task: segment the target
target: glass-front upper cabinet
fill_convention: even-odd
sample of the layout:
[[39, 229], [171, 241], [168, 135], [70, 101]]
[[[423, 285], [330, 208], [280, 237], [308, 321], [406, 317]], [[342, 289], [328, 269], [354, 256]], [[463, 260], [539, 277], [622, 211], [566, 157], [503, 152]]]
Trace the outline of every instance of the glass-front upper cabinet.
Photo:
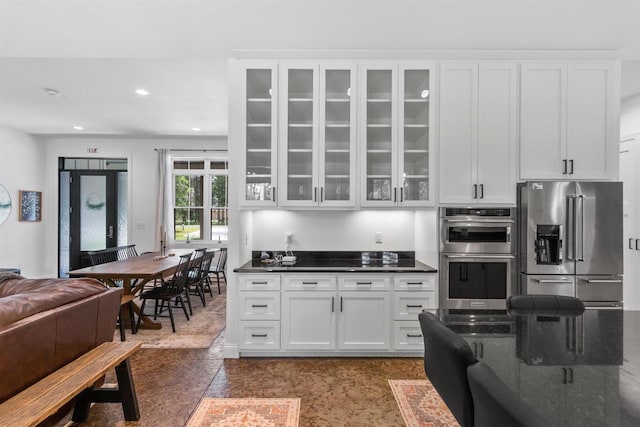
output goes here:
[[243, 206], [276, 206], [277, 158], [277, 77], [276, 67], [258, 67], [254, 68], [247, 64], [243, 68], [243, 109], [245, 113], [244, 133], [243, 138], [245, 146], [245, 167], [244, 176], [245, 182]]
[[403, 123], [399, 127], [399, 139], [400, 170], [402, 174], [399, 181], [399, 203], [408, 206], [416, 206], [433, 204], [434, 200], [433, 191], [433, 183], [431, 179], [435, 157], [432, 150], [433, 132], [433, 110], [435, 106], [433, 99], [433, 68], [414, 67], [401, 65], [399, 84], [401, 92], [401, 101], [399, 105], [399, 115]]
[[355, 76], [352, 68], [338, 66], [334, 67], [326, 63], [286, 62], [280, 70], [281, 99], [280, 104], [280, 188], [280, 205], [302, 207], [325, 206], [355, 206], [355, 199], [353, 186], [355, 174], [355, 99], [351, 92]]
[[321, 206], [355, 206], [355, 181], [356, 160], [355, 156], [356, 136], [355, 67], [327, 66], [322, 65], [321, 70], [320, 89], [321, 95], [320, 99], [319, 156], [319, 174], [320, 197], [319, 201]]
[[361, 88], [365, 93], [361, 105], [364, 116], [362, 124], [363, 146], [363, 190], [361, 194], [361, 205], [366, 206], [428, 206], [433, 204], [432, 185], [430, 178], [434, 160], [432, 153], [433, 129], [431, 121], [433, 116], [432, 88], [434, 68], [423, 64], [415, 67], [410, 64], [403, 64], [398, 67], [366, 66], [361, 73]]

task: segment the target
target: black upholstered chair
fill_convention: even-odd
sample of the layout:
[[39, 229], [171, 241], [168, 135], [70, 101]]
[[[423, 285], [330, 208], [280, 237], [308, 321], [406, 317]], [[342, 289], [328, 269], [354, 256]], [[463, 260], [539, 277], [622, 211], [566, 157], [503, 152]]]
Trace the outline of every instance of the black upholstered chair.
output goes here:
[[507, 426], [512, 427], [546, 427], [552, 425], [546, 420], [515, 393], [484, 363], [479, 362], [467, 367], [468, 380], [473, 400], [474, 414], [474, 427], [481, 427]]
[[517, 296], [511, 296], [506, 299], [506, 308], [510, 314], [514, 314], [525, 315], [529, 314], [577, 316], [583, 313], [585, 309], [584, 303], [578, 298], [569, 296], [549, 295], [521, 295]]
[[467, 367], [477, 363], [472, 351], [467, 342], [441, 322], [436, 316], [424, 310], [419, 316], [425, 346], [424, 363], [426, 375], [462, 427], [472, 427], [474, 418], [473, 409], [473, 403], [467, 379]]

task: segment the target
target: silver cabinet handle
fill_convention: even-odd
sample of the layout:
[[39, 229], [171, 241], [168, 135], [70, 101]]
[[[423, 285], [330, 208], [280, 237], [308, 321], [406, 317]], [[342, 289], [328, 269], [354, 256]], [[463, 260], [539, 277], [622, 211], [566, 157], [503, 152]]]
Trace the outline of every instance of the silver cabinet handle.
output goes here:
[[502, 259], [506, 260], [515, 258], [515, 256], [511, 255], [481, 255], [473, 254], [465, 255], [459, 254], [461, 255], [455, 255], [445, 254], [446, 259], [447, 258], [456, 259], [472, 258], [485, 259]]
[[372, 282], [370, 281], [364, 282], [358, 281], [357, 280], [356, 285], [366, 285], [371, 286], [372, 284]]
[[394, 194], [393, 198], [393, 202], [396, 202], [397, 200], [396, 194], [397, 192], [397, 187], [394, 187], [393, 194]]
[[406, 307], [409, 308], [422, 308], [422, 305], [411, 305], [407, 304]]
[[[632, 250], [635, 248], [633, 246], [634, 238], [629, 238], [628, 241], [628, 248]], [[636, 243], [636, 248], [634, 249], [637, 249], [637, 243], [638, 239], [635, 239]]]
[[258, 305], [254, 304], [253, 303], [252, 308], [266, 308], [269, 306], [266, 304], [262, 304]]
[[541, 283], [573, 283], [573, 281], [571, 280], [560, 279], [554, 280], [556, 279], [535, 279], [536, 282]]
[[276, 203], [276, 195], [277, 193], [276, 188], [274, 185], [272, 188], [272, 198], [274, 203]]
[[303, 280], [302, 285], [318, 285], [318, 282], [316, 281], [304, 281]]
[[473, 199], [477, 199], [477, 194], [478, 196], [477, 189], [477, 184], [473, 184]]
[[564, 159], [562, 160], [563, 164], [563, 175], [566, 175], [567, 173], [567, 159]]
[[314, 193], [313, 200], [314, 202], [317, 201], [317, 187], [314, 187]]
[[515, 220], [506, 218], [504, 219], [473, 219], [472, 221], [468, 219], [457, 219], [443, 218], [443, 222], [454, 223], [468, 223], [472, 224], [483, 223], [496, 223], [513, 224]]
[[269, 283], [266, 281], [252, 281], [252, 284], [255, 285], [266, 285]]
[[324, 187], [320, 187], [320, 202], [323, 202], [324, 198]]
[[405, 335], [409, 338], [422, 338], [422, 334], [412, 334], [408, 333]]
[[640, 243], [640, 239], [635, 239], [635, 248], [636, 250], [640, 250], [639, 243]]
[[266, 338], [267, 336], [267, 334], [252, 334], [252, 337], [257, 337]]
[[403, 187], [400, 187], [400, 202], [403, 202], [404, 197], [403, 196]]
[[587, 279], [586, 282], [589, 283], [622, 283], [622, 280], [620, 279]]
[[480, 199], [484, 198], [484, 184], [480, 184], [480, 197], [479, 197]]
[[424, 283], [422, 282], [407, 282], [407, 285], [410, 286], [420, 286]]
[[572, 159], [570, 160], [569, 161], [570, 166], [570, 170], [569, 174], [574, 174], [574, 160]]
[[334, 310], [334, 298], [336, 297], [332, 296], [331, 299], [331, 311], [333, 314]]

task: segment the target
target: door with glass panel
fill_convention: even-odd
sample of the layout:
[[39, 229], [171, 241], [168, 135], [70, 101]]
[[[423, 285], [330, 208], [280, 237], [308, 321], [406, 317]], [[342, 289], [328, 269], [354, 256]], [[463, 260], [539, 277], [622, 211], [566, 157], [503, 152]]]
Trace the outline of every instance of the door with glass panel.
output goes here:
[[243, 103], [242, 107], [245, 114], [245, 122], [242, 128], [243, 134], [242, 139], [245, 145], [244, 196], [241, 200], [243, 206], [276, 206], [276, 194], [277, 170], [276, 166], [277, 154], [277, 129], [276, 125], [277, 109], [277, 67], [266, 67], [262, 64], [255, 67], [250, 63], [243, 63], [243, 77], [241, 83], [243, 87]]
[[320, 66], [320, 91], [319, 162], [319, 206], [355, 206], [355, 181], [356, 160], [355, 156], [356, 138], [355, 67], [333, 64]]
[[317, 103], [319, 86], [318, 68], [316, 64], [304, 63], [288, 63], [280, 68], [280, 84], [282, 95], [280, 110], [280, 181], [280, 206], [316, 206], [319, 202], [317, 146], [318, 109]]
[[399, 115], [401, 122], [398, 128], [399, 135], [398, 139], [399, 167], [397, 203], [404, 206], [422, 206], [433, 203], [433, 184], [431, 178], [435, 158], [432, 151], [433, 131], [433, 113], [435, 105], [432, 99], [434, 95], [432, 90], [434, 78], [433, 73], [434, 67], [428, 67], [422, 64], [401, 64], [399, 71]]
[[[68, 187], [61, 181], [61, 194], [68, 193], [68, 228], [66, 233], [63, 226], [60, 234], [68, 233], [69, 271], [91, 265], [88, 252], [126, 244], [127, 178], [127, 172], [97, 170], [73, 171], [61, 173], [61, 177], [68, 177], [69, 181]], [[124, 222], [124, 229], [118, 225], [120, 220]], [[60, 270], [60, 274], [63, 278], [67, 272]], [[124, 235], [119, 239], [120, 234]]]
[[418, 64], [404, 63], [398, 67], [378, 66], [374, 65], [365, 67], [361, 75], [362, 81], [361, 89], [364, 93], [361, 106], [364, 116], [361, 132], [364, 138], [363, 161], [364, 176], [361, 202], [362, 206], [427, 206], [433, 204], [433, 185], [430, 178], [434, 160], [432, 152], [433, 140], [433, 96], [434, 66], [422, 63]]
[[396, 67], [380, 66], [373, 65], [364, 67], [361, 74], [361, 109], [363, 118], [361, 132], [363, 139], [363, 160], [362, 164], [363, 178], [361, 194], [361, 205], [366, 206], [395, 206], [397, 202], [397, 168], [398, 164], [397, 157], [397, 71]]

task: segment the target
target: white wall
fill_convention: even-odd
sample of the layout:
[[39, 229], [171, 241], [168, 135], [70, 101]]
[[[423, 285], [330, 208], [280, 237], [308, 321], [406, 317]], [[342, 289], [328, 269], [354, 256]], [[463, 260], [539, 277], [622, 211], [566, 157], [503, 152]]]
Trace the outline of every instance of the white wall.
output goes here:
[[[299, 211], [265, 210], [253, 212], [253, 250], [273, 249], [285, 250], [284, 232], [294, 232], [294, 237], [290, 246], [290, 250], [349, 251], [369, 250], [374, 251], [388, 250], [414, 251], [414, 211], [375, 211], [371, 210], [349, 211]], [[382, 232], [382, 244], [375, 243], [375, 232]]]
[[[56, 210], [57, 203], [53, 204], [45, 199], [42, 206], [42, 222], [18, 222], [18, 194], [19, 190], [43, 191], [43, 197], [47, 196], [50, 190], [44, 186], [44, 167], [43, 142], [39, 139], [27, 134], [4, 127], [0, 127], [0, 184], [6, 188], [12, 198], [12, 209], [9, 217], [4, 224], [0, 224], [0, 267], [20, 267], [23, 275], [27, 277], [38, 277], [43, 275], [44, 257], [43, 238], [46, 229], [51, 228], [53, 222], [50, 215]], [[57, 195], [57, 187], [53, 189]]]
[[[127, 158], [129, 162], [129, 230], [128, 241], [137, 245], [139, 252], [153, 250], [156, 242], [157, 232], [156, 216], [158, 176], [157, 154], [153, 149], [160, 148], [183, 149], [227, 149], [226, 137], [195, 138], [191, 139], [169, 138], [81, 137], [66, 136], [48, 138], [45, 143], [45, 185], [46, 197], [45, 202], [47, 206], [57, 206], [58, 184], [58, 157], [69, 157]], [[56, 209], [47, 211], [47, 220], [50, 225], [45, 232], [45, 257], [44, 271], [49, 275], [57, 275], [57, 228], [58, 216]], [[87, 148], [97, 148], [98, 153], [88, 153]]]
[[625, 138], [633, 135], [640, 134], [640, 94], [623, 99], [621, 104], [620, 119], [620, 133], [621, 139], [625, 139]]

